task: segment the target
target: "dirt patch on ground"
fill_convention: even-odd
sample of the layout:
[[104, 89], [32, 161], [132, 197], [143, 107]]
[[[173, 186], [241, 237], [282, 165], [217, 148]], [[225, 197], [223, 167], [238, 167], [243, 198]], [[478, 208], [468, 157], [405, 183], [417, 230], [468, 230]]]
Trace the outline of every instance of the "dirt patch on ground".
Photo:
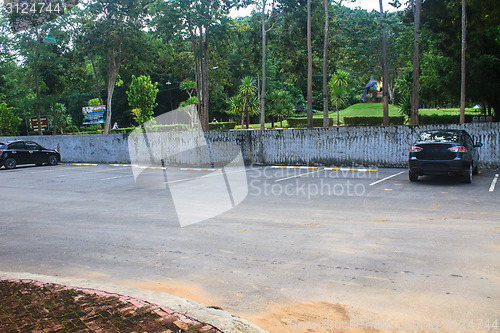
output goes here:
[[201, 303], [207, 306], [214, 307], [219, 307], [219, 303], [217, 299], [203, 290], [203, 289], [196, 285], [184, 282], [173, 280], [169, 280], [165, 282], [153, 281], [145, 280], [147, 281], [126, 281], [123, 283], [133, 288], [137, 288], [167, 293], [178, 297], [190, 299], [190, 300]]
[[308, 333], [316, 333], [343, 332], [347, 333], [354, 332], [376, 332], [378, 331], [357, 326], [356, 322], [350, 318], [348, 308], [344, 305], [325, 302], [307, 302], [285, 305], [271, 304], [265, 313], [253, 316], [241, 316], [271, 333], [293, 332]]

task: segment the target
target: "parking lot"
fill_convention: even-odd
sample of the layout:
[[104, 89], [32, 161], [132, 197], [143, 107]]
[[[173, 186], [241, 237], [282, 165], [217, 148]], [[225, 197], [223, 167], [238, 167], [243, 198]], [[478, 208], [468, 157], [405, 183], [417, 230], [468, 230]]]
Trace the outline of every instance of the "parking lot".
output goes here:
[[[118, 165], [68, 164], [49, 167], [20, 166], [13, 170], [0, 169], [0, 270], [93, 279], [164, 291], [203, 302], [249, 319], [263, 326], [283, 331], [304, 327], [310, 322], [326, 319], [345, 320], [353, 319], [416, 322], [483, 319], [475, 331], [493, 331], [483, 323], [497, 319], [500, 306], [500, 193], [497, 170], [483, 170], [469, 185], [454, 177], [423, 176], [415, 184], [408, 180], [407, 170], [371, 167], [333, 168], [309, 168], [248, 166], [242, 170], [143, 167], [143, 176], [165, 180], [158, 186], [146, 186], [133, 178], [138, 166]], [[232, 207], [221, 212], [199, 202], [205, 196], [216, 202], [206, 179], [226, 179]], [[183, 227], [179, 222], [179, 202], [174, 184], [202, 180], [200, 189], [194, 187], [182, 197], [191, 214], [207, 218]], [[299, 316], [292, 308], [302, 308]]]

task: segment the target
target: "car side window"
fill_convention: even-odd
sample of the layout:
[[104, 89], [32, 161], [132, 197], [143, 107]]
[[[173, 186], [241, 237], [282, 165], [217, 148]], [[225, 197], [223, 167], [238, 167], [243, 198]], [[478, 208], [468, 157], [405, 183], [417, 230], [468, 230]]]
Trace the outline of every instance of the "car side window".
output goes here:
[[25, 146], [23, 142], [15, 142], [8, 145], [9, 149], [25, 149]]
[[464, 142], [465, 140], [466, 145], [471, 146], [475, 145], [474, 144], [472, 139], [468, 133], [467, 132], [463, 132]]
[[40, 150], [41, 148], [42, 147], [38, 144], [34, 142], [27, 142], [26, 145], [28, 150]]

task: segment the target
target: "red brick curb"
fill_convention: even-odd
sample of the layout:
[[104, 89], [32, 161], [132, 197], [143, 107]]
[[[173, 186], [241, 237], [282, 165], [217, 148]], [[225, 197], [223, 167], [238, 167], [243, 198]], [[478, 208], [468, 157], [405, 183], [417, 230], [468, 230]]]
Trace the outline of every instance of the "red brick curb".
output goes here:
[[210, 333], [222, 333], [222, 331], [212, 325], [201, 322], [194, 318], [166, 307], [151, 303], [147, 301], [124, 295], [87, 288], [83, 288], [50, 283], [27, 279], [7, 279], [0, 277], [0, 331], [5, 332], [138, 332], [164, 333], [173, 332], [193, 333], [197, 332]]

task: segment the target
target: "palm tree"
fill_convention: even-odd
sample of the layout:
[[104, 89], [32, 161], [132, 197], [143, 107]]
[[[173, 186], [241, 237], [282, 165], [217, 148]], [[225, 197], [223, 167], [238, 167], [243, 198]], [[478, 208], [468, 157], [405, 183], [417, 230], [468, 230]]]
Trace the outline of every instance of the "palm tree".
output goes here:
[[343, 70], [337, 70], [332, 79], [329, 81], [328, 86], [330, 94], [332, 101], [336, 105], [337, 117], [337, 125], [341, 124], [340, 123], [339, 118], [339, 110], [338, 106], [343, 104], [346, 100], [348, 80], [349, 75], [347, 71]]
[[[225, 113], [235, 116], [241, 116], [242, 121], [241, 122], [243, 128], [245, 112], [243, 112], [243, 96], [239, 95], [235, 95], [227, 99], [228, 108]], [[249, 96], [248, 100], [247, 98], [246, 111], [251, 115], [256, 115], [259, 111], [259, 100], [257, 96]]]
[[236, 116], [241, 115], [241, 124], [243, 127], [243, 119], [242, 108], [243, 110], [242, 103], [243, 105], [242, 101], [241, 96], [237, 95], [231, 97], [227, 99], [228, 108], [226, 112], [227, 113]]
[[[186, 79], [180, 83], [180, 89], [186, 91], [191, 99], [193, 92], [197, 91], [196, 90], [196, 82], [192, 81], [193, 80]], [[169, 84], [171, 83], [166, 83]]]
[[249, 128], [250, 119], [249, 109], [248, 111], [247, 105], [249, 98], [254, 97], [257, 91], [256, 83], [254, 79], [250, 77], [246, 76], [248, 77], [244, 77], [241, 81], [241, 84], [239, 88], [239, 93], [238, 95], [242, 98], [243, 106], [242, 122], [241, 124], [243, 128], [244, 120], [244, 115], [246, 115], [247, 128]]
[[[283, 127], [283, 122], [290, 114], [294, 108], [291, 93], [285, 90], [275, 90], [269, 94], [268, 98], [270, 103], [270, 107], [271, 115], [277, 118], [280, 122], [280, 126]], [[273, 128], [274, 126], [274, 118], [273, 120]]]

